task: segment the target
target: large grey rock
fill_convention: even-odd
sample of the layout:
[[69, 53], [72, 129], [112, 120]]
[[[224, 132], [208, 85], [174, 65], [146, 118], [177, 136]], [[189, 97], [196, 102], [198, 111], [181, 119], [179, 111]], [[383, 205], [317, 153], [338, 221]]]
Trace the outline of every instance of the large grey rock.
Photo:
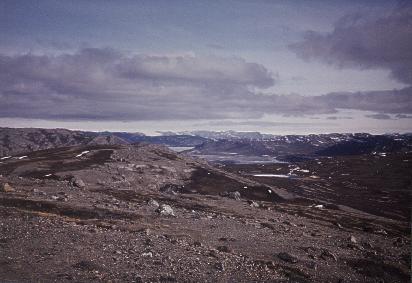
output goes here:
[[240, 200], [241, 196], [240, 192], [236, 191], [232, 192], [231, 191], [228, 195], [230, 199], [231, 198], [236, 200]]
[[84, 188], [86, 185], [83, 180], [77, 177], [72, 177], [71, 181], [70, 179], [70, 184], [75, 187], [82, 188]]
[[160, 205], [156, 211], [160, 214], [164, 216], [175, 216], [174, 212], [170, 205], [169, 205], [164, 204]]
[[151, 199], [148, 201], [148, 205], [152, 207], [157, 208], [160, 206], [158, 202], [156, 201], [157, 200]]
[[250, 207], [259, 208], [260, 206], [257, 202], [249, 200], [248, 203]]

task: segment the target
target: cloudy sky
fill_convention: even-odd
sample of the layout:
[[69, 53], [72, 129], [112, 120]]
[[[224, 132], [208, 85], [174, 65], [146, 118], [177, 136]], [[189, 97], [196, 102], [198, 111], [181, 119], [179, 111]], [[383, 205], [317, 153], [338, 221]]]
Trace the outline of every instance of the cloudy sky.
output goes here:
[[151, 134], [157, 131], [182, 131], [195, 129], [257, 131], [282, 134], [289, 133], [366, 132], [378, 133], [393, 132], [412, 132], [412, 6], [410, 1], [328, 1], [274, 1], [264, 0], [180, 1], [176, 0], [120, 1], [91, 0], [87, 1], [38, 1], [0, 0], [0, 126], [19, 127], [59, 127], [88, 130], [139, 131]]

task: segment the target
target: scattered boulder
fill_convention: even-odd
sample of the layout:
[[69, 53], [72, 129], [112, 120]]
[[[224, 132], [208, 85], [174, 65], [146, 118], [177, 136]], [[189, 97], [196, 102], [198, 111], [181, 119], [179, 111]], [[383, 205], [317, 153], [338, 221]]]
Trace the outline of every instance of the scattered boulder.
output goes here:
[[151, 207], [158, 208], [160, 206], [158, 202], [156, 200], [152, 199], [150, 199], [147, 204]]
[[248, 203], [250, 207], [259, 208], [260, 206], [257, 202], [249, 200]]
[[143, 228], [139, 230], [138, 231], [138, 232], [144, 234], [145, 235], [149, 235], [153, 232], [148, 228]]
[[162, 215], [165, 216], [175, 216], [174, 212], [170, 205], [162, 204], [161, 204], [156, 211], [157, 212]]
[[193, 244], [193, 246], [198, 247], [202, 247], [202, 243], [199, 241], [195, 241]]
[[297, 257], [294, 256], [286, 252], [282, 252], [278, 254], [278, 257], [282, 260], [286, 262], [293, 263], [297, 263], [298, 261]]
[[86, 186], [83, 180], [77, 177], [72, 177], [70, 181], [70, 185], [76, 187], [80, 188], [84, 188]]
[[40, 189], [35, 188], [31, 190], [33, 191], [32, 192], [39, 195], [43, 195], [43, 196], [47, 194], [45, 192], [38, 190]]
[[82, 260], [73, 265], [74, 268], [82, 270], [89, 271], [99, 270], [100, 268], [97, 264], [92, 261], [84, 260]]
[[68, 198], [64, 196], [60, 196], [52, 195], [51, 198], [53, 200], [61, 201], [65, 202], [69, 199]]
[[352, 234], [349, 239], [351, 243], [356, 244], [357, 242], [356, 236], [355, 238]]
[[389, 234], [383, 229], [379, 229], [381, 230], [376, 230], [374, 231], [376, 234], [387, 235]]
[[222, 262], [219, 262], [215, 263], [215, 268], [220, 271], [225, 271], [225, 268], [223, 263]]
[[153, 253], [149, 251], [149, 252], [142, 253], [142, 257], [153, 257]]
[[209, 251], [208, 255], [212, 257], [216, 258], [220, 257], [218, 255], [218, 251], [216, 249], [213, 249], [209, 250]]
[[253, 265], [261, 266], [266, 270], [270, 269], [274, 269], [275, 268], [275, 264], [274, 262], [270, 260], [257, 259], [252, 261], [255, 264]]
[[241, 199], [241, 195], [240, 192], [236, 191], [232, 192], [229, 192], [228, 197], [235, 200], [239, 200]]
[[7, 183], [5, 183], [0, 186], [0, 190], [3, 192], [13, 192], [15, 191], [13, 187], [9, 184]]
[[263, 227], [268, 228], [272, 230], [277, 230], [277, 227], [273, 224], [266, 222], [262, 222], [259, 224]]
[[173, 184], [169, 184], [159, 188], [160, 192], [167, 194], [176, 195], [181, 189], [181, 187], [177, 185]]
[[218, 246], [217, 249], [220, 253], [221, 252], [230, 253], [231, 251], [229, 247], [225, 246]]
[[325, 260], [332, 259], [336, 261], [337, 261], [337, 256], [330, 252], [331, 251], [325, 250], [324, 250], [321, 255], [320, 257]]
[[135, 274], [134, 277], [133, 282], [138, 283], [143, 283], [144, 281], [143, 282], [143, 277], [141, 275], [137, 274]]
[[296, 224], [291, 222], [287, 220], [283, 221], [284, 224], [294, 227], [298, 227], [297, 226]]

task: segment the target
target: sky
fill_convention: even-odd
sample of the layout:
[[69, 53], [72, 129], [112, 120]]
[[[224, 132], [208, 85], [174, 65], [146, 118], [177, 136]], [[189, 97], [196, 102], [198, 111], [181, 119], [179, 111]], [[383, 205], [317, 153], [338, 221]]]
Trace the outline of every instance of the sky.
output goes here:
[[222, 130], [253, 131], [277, 134], [298, 134], [344, 132], [369, 132], [373, 133], [412, 132], [412, 1], [325, 1], [274, 1], [264, 0], [180, 1], [176, 0], [124, 1], [95, 0], [83, 1], [38, 1], [0, 0], [0, 126], [13, 127], [36, 127], [139, 132], [155, 134], [161, 131]]

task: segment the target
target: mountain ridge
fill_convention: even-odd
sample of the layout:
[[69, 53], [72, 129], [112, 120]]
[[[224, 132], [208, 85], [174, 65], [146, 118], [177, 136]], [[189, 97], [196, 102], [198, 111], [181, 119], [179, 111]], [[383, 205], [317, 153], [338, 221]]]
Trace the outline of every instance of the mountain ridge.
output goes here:
[[365, 133], [344, 134], [298, 135], [284, 135], [286, 136], [263, 134], [256, 132], [249, 133], [232, 131], [222, 132], [200, 131], [189, 133], [189, 132], [156, 136], [147, 136], [142, 133], [73, 131], [64, 129], [18, 128], [0, 128], [0, 156], [29, 152], [44, 149], [69, 146], [92, 144], [130, 144], [142, 142], [165, 145], [171, 147], [193, 147], [193, 149], [186, 151], [188, 154], [201, 155], [229, 153], [255, 156], [268, 155], [282, 157], [325, 155], [338, 155], [368, 153], [375, 151], [394, 151], [412, 147], [412, 134], [404, 134], [373, 135]]

